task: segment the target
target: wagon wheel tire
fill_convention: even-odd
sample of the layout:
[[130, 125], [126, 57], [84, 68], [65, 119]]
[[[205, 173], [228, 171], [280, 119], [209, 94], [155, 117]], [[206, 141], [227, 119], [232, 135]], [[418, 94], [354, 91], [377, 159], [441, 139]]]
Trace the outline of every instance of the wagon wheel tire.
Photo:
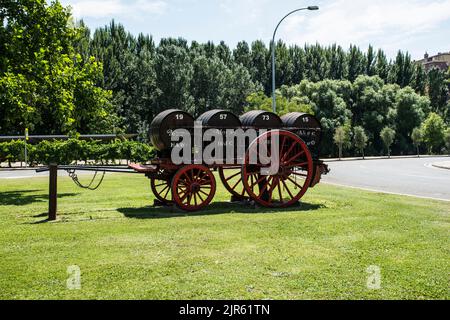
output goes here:
[[178, 171], [173, 178], [172, 183], [172, 198], [175, 204], [182, 210], [189, 212], [199, 211], [209, 205], [213, 200], [216, 190], [216, 181], [212, 172], [206, 167], [202, 165], [187, 165], [178, 170]]
[[170, 181], [151, 178], [150, 181], [151, 189], [156, 199], [162, 203], [167, 204], [171, 204], [173, 203], [172, 198], [171, 185]]
[[[251, 144], [246, 153], [244, 163], [242, 167], [242, 180], [246, 191], [255, 202], [265, 207], [274, 208], [284, 208], [289, 207], [297, 203], [304, 196], [308, 189], [313, 178], [314, 169], [312, 156], [307, 146], [303, 140], [294, 133], [286, 131], [269, 131], [259, 137]], [[270, 165], [254, 164], [250, 164], [250, 155], [258, 152], [258, 147], [270, 141], [274, 141], [278, 138], [279, 146], [278, 150], [280, 167], [278, 173], [270, 176], [265, 176], [261, 175], [261, 169]]]
[[[237, 167], [235, 168], [226, 168], [228, 169], [220, 168], [218, 169], [220, 178], [223, 184], [226, 189], [230, 194], [238, 199], [244, 199], [248, 198], [245, 188], [242, 181], [241, 167]], [[234, 169], [239, 171], [236, 173], [231, 171]], [[228, 173], [230, 170], [232, 173]]]

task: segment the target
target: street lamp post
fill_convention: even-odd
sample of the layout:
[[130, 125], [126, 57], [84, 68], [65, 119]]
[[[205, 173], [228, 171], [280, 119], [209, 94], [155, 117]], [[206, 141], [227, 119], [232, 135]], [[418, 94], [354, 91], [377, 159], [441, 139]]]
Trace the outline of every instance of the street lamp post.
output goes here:
[[276, 69], [275, 48], [275, 41], [276, 33], [281, 23], [289, 16], [299, 11], [308, 10], [312, 11], [316, 10], [320, 10], [318, 6], [311, 6], [307, 7], [294, 10], [289, 13], [280, 20], [275, 29], [273, 34], [272, 45], [272, 100], [273, 112], [276, 113], [276, 92], [275, 94], [276, 88], [276, 72], [275, 67]]

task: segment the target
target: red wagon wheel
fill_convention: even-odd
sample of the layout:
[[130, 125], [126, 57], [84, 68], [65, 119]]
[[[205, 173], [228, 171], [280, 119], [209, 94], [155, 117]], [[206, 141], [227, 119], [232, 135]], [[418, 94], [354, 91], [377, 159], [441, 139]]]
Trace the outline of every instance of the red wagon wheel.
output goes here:
[[175, 175], [172, 182], [172, 196], [173, 200], [180, 209], [191, 212], [200, 210], [210, 204], [216, 192], [216, 183], [215, 178], [211, 171], [206, 167], [202, 165], [188, 165], [181, 168]]
[[220, 178], [225, 188], [234, 196], [239, 199], [246, 197], [246, 192], [242, 181], [241, 166], [231, 167], [225, 169], [221, 167], [218, 169]]
[[153, 178], [150, 179], [151, 189], [155, 197], [161, 202], [165, 204], [171, 204], [172, 202], [172, 198], [171, 185], [169, 181], [167, 180], [160, 180]]
[[[313, 162], [310, 151], [302, 139], [293, 133], [285, 131], [270, 131], [260, 136], [252, 143], [247, 151], [244, 164], [242, 167], [242, 176], [245, 189], [252, 199], [261, 205], [267, 207], [288, 207], [296, 203], [301, 199], [308, 189], [311, 183], [313, 176]], [[268, 145], [275, 141], [279, 141], [279, 157], [280, 167], [278, 173], [270, 176], [265, 176], [261, 175], [261, 169], [271, 165], [254, 164], [250, 164], [250, 155], [254, 154], [258, 152], [258, 147], [262, 145]], [[269, 157], [271, 148], [267, 147], [269, 150]]]

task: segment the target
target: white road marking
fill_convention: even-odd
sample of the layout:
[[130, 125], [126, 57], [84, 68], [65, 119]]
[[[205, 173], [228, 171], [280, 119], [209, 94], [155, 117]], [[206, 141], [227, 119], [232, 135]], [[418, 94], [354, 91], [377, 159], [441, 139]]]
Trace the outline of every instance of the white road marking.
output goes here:
[[418, 198], [424, 199], [435, 200], [439, 201], [450, 202], [450, 199], [435, 198], [433, 197], [420, 196], [411, 194], [392, 192], [390, 192], [382, 190], [370, 189], [372, 188], [358, 187], [341, 184], [329, 182], [326, 182], [322, 181], [323, 184], [333, 185], [336, 186], [345, 187], [353, 189], [357, 189], [366, 191], [379, 193], [386, 194], [404, 196]]

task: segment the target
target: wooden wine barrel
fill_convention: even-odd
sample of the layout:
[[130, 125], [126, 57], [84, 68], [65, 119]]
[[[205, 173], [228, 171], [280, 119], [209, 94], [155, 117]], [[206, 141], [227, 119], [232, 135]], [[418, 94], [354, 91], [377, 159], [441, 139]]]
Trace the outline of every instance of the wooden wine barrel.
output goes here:
[[212, 128], [223, 129], [228, 129], [235, 128], [237, 129], [241, 127], [241, 122], [239, 117], [228, 111], [222, 110], [211, 110], [201, 115], [197, 120], [197, 121], [201, 122], [203, 127], [208, 129]]
[[280, 129], [284, 126], [279, 116], [271, 112], [259, 110], [255, 110], [247, 113], [241, 116], [240, 119], [244, 128], [263, 129]]
[[174, 109], [170, 109], [163, 112], [156, 116], [150, 126], [150, 140], [153, 145], [157, 150], [161, 151], [166, 150], [171, 148], [172, 144], [171, 140], [172, 132], [177, 129], [186, 129], [191, 130], [194, 126], [194, 118], [189, 114], [183, 111]]
[[291, 113], [287, 114], [281, 118], [283, 123], [284, 128], [293, 128], [310, 129], [314, 129], [321, 130], [322, 128], [320, 123], [317, 119], [317, 118], [312, 115], [306, 113], [294, 112], [295, 113]]
[[319, 149], [322, 137], [322, 127], [320, 123], [317, 118], [312, 115], [298, 112], [294, 112], [286, 115], [281, 118], [285, 130], [291, 131], [298, 135], [307, 145], [313, 154], [314, 155], [318, 155], [320, 150]]

